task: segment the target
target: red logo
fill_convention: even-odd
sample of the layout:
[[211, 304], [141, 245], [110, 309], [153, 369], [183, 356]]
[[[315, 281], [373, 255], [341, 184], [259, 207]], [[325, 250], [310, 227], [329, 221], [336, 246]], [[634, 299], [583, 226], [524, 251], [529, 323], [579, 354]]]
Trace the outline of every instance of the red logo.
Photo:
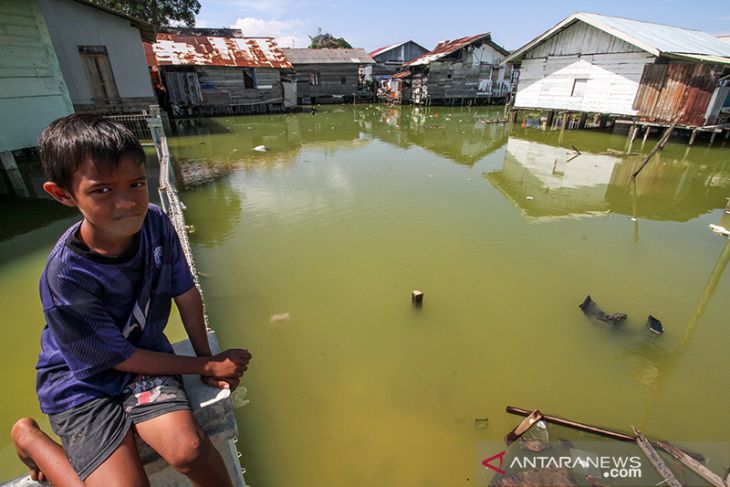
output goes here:
[[[503, 475], [507, 473], [499, 467], [502, 467], [506, 451], [503, 451], [490, 457], [482, 461], [482, 465], [495, 471]], [[491, 464], [495, 459], [499, 459], [499, 465], [497, 466]]]

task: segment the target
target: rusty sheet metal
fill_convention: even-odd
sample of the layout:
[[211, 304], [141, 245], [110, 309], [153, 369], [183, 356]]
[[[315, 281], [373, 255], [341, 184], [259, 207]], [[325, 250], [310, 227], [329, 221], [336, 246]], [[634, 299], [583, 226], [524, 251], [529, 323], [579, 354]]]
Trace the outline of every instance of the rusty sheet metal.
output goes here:
[[370, 57], [374, 58], [378, 55], [396, 48], [401, 46], [409, 42], [410, 41], [405, 41], [398, 43], [389, 45], [376, 49], [375, 50], [368, 53]]
[[700, 126], [705, 125], [705, 114], [713, 93], [723, 72], [723, 65], [693, 64], [650, 64], [645, 66], [639, 89], [635, 98], [633, 106], [641, 120], [654, 122], [659, 121], [668, 122], [679, 114], [684, 114], [677, 122], [681, 125]]
[[412, 73], [409, 71], [402, 71], [393, 75], [392, 78], [397, 79], [401, 79], [409, 77]]
[[145, 52], [149, 66], [176, 65], [221, 66], [265, 68], [274, 68], [291, 69], [292, 65], [273, 38], [224, 37], [199, 35], [179, 35], [168, 33], [158, 33], [156, 42], [151, 45], [145, 44]]
[[427, 65], [451, 54], [466, 46], [480, 41], [484, 41], [488, 43], [493, 47], [505, 55], [509, 54], [492, 42], [490, 33], [484, 33], [453, 40], [441, 41], [433, 50], [409, 62], [403, 64], [403, 66], [410, 66]]

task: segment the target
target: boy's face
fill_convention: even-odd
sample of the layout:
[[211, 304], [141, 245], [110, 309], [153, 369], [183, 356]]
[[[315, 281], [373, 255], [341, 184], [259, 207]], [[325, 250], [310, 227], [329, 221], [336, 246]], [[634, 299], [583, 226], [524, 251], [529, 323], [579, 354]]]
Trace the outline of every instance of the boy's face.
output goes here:
[[88, 160], [84, 161], [72, 175], [72, 192], [67, 192], [53, 183], [46, 183], [43, 188], [63, 204], [77, 207], [83, 215], [88, 228], [96, 238], [111, 241], [123, 241], [137, 233], [141, 229], [148, 207], [149, 201], [146, 183], [145, 164], [138, 164], [136, 160], [130, 157], [123, 157], [116, 168], [109, 171], [100, 171]]

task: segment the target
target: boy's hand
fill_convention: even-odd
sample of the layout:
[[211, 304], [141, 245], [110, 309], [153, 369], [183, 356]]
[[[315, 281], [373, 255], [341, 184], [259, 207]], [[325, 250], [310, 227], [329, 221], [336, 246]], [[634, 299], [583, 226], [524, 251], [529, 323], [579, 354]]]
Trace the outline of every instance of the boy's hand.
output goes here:
[[233, 391], [237, 388], [240, 382], [240, 378], [230, 377], [223, 378], [208, 376], [201, 376], [201, 381], [207, 385], [211, 387], [222, 389], [229, 389]]
[[209, 376], [213, 378], [218, 378], [218, 380], [226, 380], [226, 378], [240, 378], [247, 369], [247, 366], [252, 356], [248, 350], [242, 349], [230, 349], [211, 357], [207, 368], [207, 372], [202, 376]]

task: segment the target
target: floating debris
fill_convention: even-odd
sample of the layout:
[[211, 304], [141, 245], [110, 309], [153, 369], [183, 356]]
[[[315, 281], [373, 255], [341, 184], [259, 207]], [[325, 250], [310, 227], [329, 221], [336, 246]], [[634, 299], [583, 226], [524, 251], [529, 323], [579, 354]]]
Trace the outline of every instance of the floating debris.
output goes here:
[[606, 313], [600, 309], [598, 305], [593, 300], [589, 294], [579, 306], [579, 307], [588, 317], [595, 318], [601, 321], [617, 323], [624, 321], [628, 316], [624, 313]]
[[664, 331], [663, 327], [662, 322], [653, 316], [649, 314], [647, 322], [647, 325], [650, 330], [651, 331], [657, 334], [662, 334]]
[[710, 224], [709, 227], [713, 232], [726, 237], [730, 236], [730, 230], [729, 230], [722, 226], [713, 224]]
[[259, 152], [265, 152], [269, 149], [264, 145], [260, 145], [255, 147], [254, 146], [253, 150]]
[[474, 421], [474, 427], [477, 429], [487, 429], [488, 427], [489, 419], [487, 418], [476, 418]]
[[233, 166], [229, 164], [223, 164], [215, 162], [210, 162], [206, 160], [183, 160], [176, 163], [181, 179], [180, 184], [183, 188], [188, 189], [208, 183], [227, 175], [232, 172]]
[[424, 295], [423, 291], [419, 290], [413, 290], [411, 294], [411, 298], [413, 303], [417, 305], [421, 305], [423, 301], [423, 297]]
[[283, 313], [281, 314], [276, 314], [272, 315], [270, 319], [270, 323], [278, 322], [287, 321], [291, 318], [289, 313]]

